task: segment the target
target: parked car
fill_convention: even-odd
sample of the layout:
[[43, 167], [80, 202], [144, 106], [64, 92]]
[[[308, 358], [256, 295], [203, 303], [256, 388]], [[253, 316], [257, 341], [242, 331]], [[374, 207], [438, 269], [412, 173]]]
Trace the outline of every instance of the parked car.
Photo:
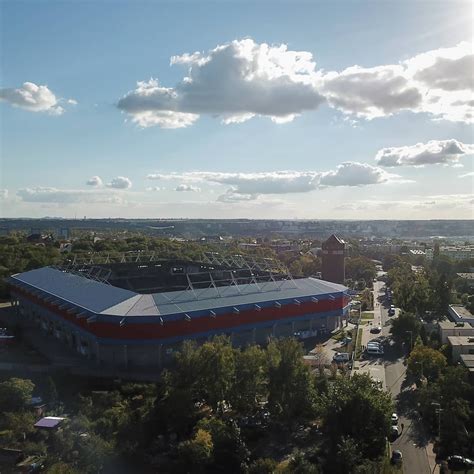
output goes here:
[[447, 459], [449, 469], [454, 470], [465, 470], [474, 468], [474, 461], [470, 459], [457, 455], [452, 455], [454, 456], [449, 456]]
[[391, 424], [396, 426], [397, 424], [398, 426], [398, 422], [399, 418], [397, 414], [395, 413], [394, 412], [391, 416]]
[[384, 351], [382, 347], [369, 344], [366, 349], [365, 352], [367, 355], [374, 355], [379, 356], [384, 354]]
[[344, 353], [338, 352], [334, 355], [333, 360], [335, 362], [348, 362], [350, 359], [350, 354], [348, 353]]
[[397, 426], [391, 426], [391, 432], [390, 430], [391, 439], [393, 440], [397, 439], [400, 434], [399, 430]]
[[382, 330], [381, 326], [374, 326], [376, 327], [372, 327], [370, 330], [371, 333], [380, 333]]
[[403, 460], [403, 456], [400, 450], [395, 450], [393, 451], [392, 452], [391, 459], [391, 463], [394, 464], [401, 464]]
[[350, 337], [345, 337], [341, 342], [343, 346], [347, 345], [352, 342], [352, 338]]

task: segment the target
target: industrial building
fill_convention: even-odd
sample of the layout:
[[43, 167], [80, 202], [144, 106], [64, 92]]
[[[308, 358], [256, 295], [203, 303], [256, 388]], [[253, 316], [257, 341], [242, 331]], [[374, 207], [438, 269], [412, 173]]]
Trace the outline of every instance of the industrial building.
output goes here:
[[342, 324], [342, 319], [348, 310], [349, 298], [344, 286], [312, 278], [293, 279], [266, 260], [248, 262], [238, 258], [225, 261], [213, 255], [204, 263], [164, 262], [145, 257], [141, 254], [133, 261], [75, 264], [69, 268], [45, 267], [11, 276], [8, 280], [13, 305], [19, 318], [40, 328], [39, 337], [54, 337], [99, 365], [124, 369], [145, 368], [160, 368], [168, 364], [184, 339], [192, 339], [200, 343], [215, 335], [227, 334], [235, 346], [242, 346], [252, 343], [266, 344], [271, 337], [285, 337], [304, 331], [330, 331]]

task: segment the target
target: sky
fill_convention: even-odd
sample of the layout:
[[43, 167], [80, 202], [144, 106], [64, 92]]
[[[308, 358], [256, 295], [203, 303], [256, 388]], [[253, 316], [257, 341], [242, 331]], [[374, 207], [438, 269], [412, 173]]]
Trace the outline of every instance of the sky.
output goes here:
[[474, 98], [473, 3], [464, 1], [277, 1], [110, 1], [0, 1], [0, 154], [0, 217], [52, 217], [336, 219], [473, 219]]

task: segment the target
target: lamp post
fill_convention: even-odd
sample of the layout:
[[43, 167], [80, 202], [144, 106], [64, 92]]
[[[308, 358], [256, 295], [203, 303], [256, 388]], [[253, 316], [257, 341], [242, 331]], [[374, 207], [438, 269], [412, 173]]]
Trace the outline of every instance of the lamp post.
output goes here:
[[437, 407], [435, 410], [435, 412], [438, 416], [438, 437], [439, 447], [441, 447], [441, 433], [440, 429], [441, 421], [441, 412], [444, 411], [441, 407], [440, 403], [436, 402], [432, 402], [431, 405]]

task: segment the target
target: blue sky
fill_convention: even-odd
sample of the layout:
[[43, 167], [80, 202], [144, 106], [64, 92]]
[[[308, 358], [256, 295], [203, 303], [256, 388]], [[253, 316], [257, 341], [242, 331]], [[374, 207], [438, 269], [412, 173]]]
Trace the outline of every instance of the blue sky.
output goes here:
[[[333, 218], [472, 218], [472, 142], [472, 15], [471, 2], [369, 2], [359, 1], [303, 2], [237, 1], [215, 2], [88, 2], [1, 2], [2, 66], [0, 84], [1, 143], [0, 212], [2, 216], [178, 217]], [[305, 72], [300, 70], [292, 55], [294, 51], [312, 55], [303, 57]], [[143, 91], [136, 82], [158, 79]], [[278, 63], [277, 76], [269, 69], [269, 59]], [[384, 149], [390, 160], [376, 161]], [[428, 62], [418, 55], [431, 51]], [[181, 56], [201, 52], [193, 59]], [[171, 56], [181, 57], [171, 66]], [[245, 122], [225, 124], [226, 119]]]

